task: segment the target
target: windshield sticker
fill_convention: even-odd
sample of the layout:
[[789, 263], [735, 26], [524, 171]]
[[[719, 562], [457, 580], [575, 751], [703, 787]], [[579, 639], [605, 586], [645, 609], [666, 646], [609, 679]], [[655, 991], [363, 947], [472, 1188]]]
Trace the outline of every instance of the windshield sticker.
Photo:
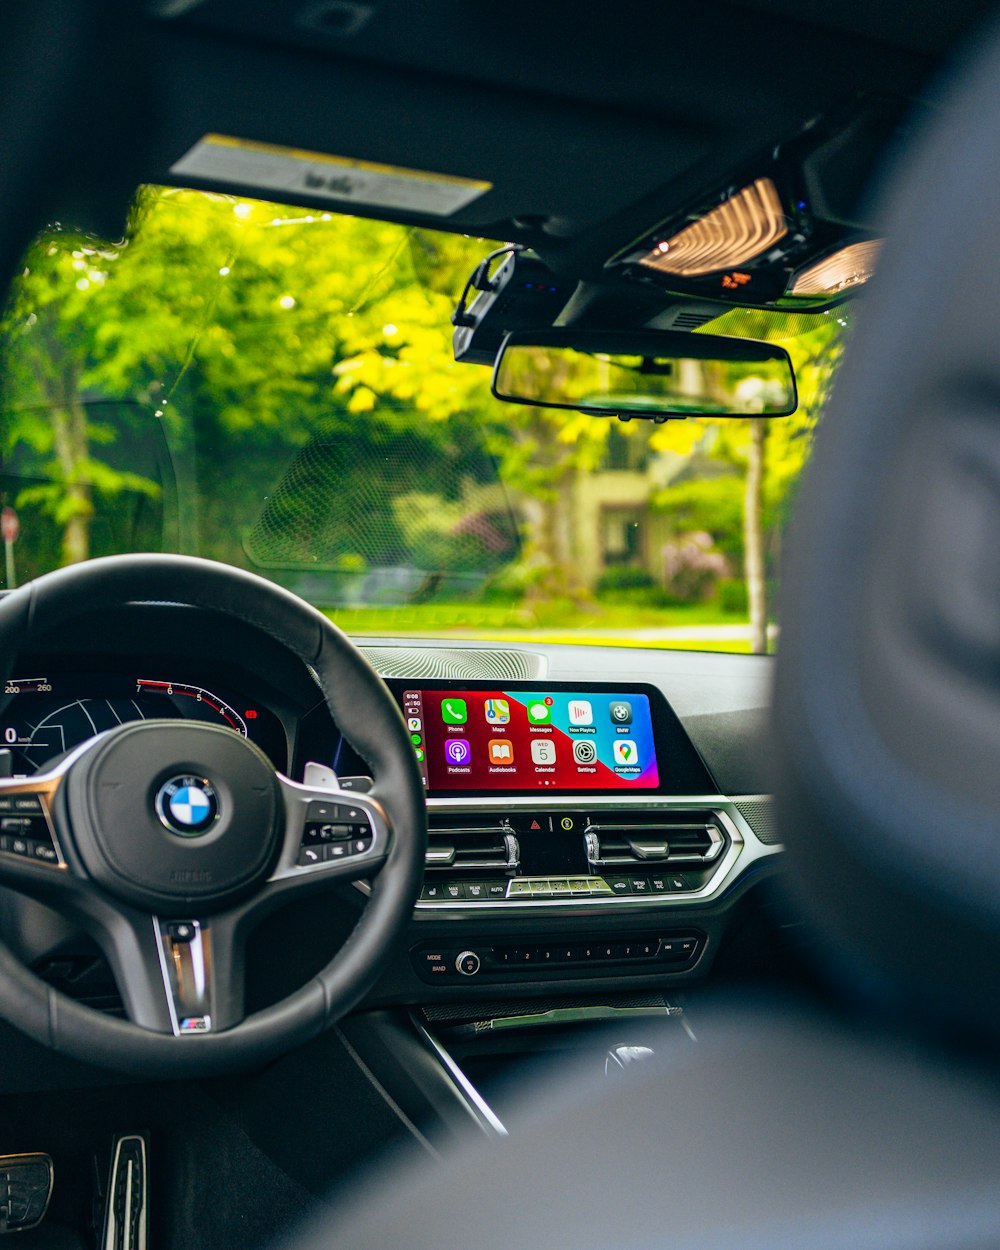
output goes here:
[[210, 134], [201, 139], [169, 169], [172, 177], [193, 178], [222, 185], [233, 184], [261, 189], [286, 195], [303, 194], [323, 200], [364, 204], [369, 206], [447, 216], [460, 210], [491, 189], [490, 182], [419, 171]]

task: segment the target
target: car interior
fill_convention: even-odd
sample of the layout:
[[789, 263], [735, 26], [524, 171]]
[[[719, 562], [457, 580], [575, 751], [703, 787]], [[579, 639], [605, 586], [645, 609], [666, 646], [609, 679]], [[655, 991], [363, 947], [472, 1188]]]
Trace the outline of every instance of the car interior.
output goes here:
[[[0, 262], [5, 282], [23, 277], [31, 240], [58, 221], [107, 241], [124, 237], [137, 187], [171, 189], [449, 234], [476, 259], [447, 326], [457, 372], [490, 367], [497, 402], [650, 425], [701, 414], [781, 419], [807, 385], [782, 346], [753, 331], [773, 312], [815, 321], [858, 313], [786, 530], [777, 654], [727, 654], [587, 642], [348, 634], [309, 600], [309, 573], [292, 580], [169, 540], [67, 562], [0, 594], [0, 1236], [40, 1248], [503, 1247], [995, 1247], [999, 1233], [995, 960], [998, 943], [996, 502], [998, 498], [995, 206], [1000, 185], [1000, 47], [985, 0], [899, 6], [719, 0], [697, 6], [462, 4], [449, 0], [37, 0], [0, 17]], [[19, 474], [18, 448], [3, 434], [0, 491]], [[275, 495], [246, 513], [274, 517], [288, 502]], [[179, 264], [162, 303], [183, 299]]]

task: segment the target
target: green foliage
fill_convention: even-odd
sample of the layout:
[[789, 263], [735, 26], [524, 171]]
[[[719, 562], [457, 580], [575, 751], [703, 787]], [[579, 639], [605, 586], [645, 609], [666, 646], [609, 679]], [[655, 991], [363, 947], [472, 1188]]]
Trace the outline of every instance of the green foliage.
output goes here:
[[595, 594], [599, 601], [623, 604], [631, 604], [652, 607], [664, 607], [670, 601], [664, 590], [647, 570], [636, 566], [611, 566], [600, 575], [595, 587]]
[[[743, 480], [733, 472], [722, 472], [718, 475], [684, 480], [656, 492], [652, 501], [655, 508], [668, 514], [676, 533], [702, 531], [710, 534], [716, 547], [738, 568], [742, 562], [743, 540]], [[720, 466], [725, 466], [720, 457]]]
[[[748, 422], [697, 420], [650, 428], [492, 401], [487, 369], [454, 364], [449, 316], [466, 276], [492, 244], [460, 236], [174, 188], [144, 188], [137, 199], [127, 239], [114, 246], [66, 232], [49, 231], [32, 246], [3, 318], [4, 367], [0, 384], [0, 503], [14, 503], [23, 514], [18, 554], [22, 576], [91, 554], [162, 546], [269, 569], [391, 593], [385, 570], [412, 571], [425, 599], [481, 586], [483, 599], [547, 619], [556, 604], [581, 618], [618, 601], [640, 610], [706, 594], [720, 577], [717, 555], [735, 572], [741, 567], [743, 490]], [[671, 578], [669, 593], [647, 572], [612, 568], [600, 580], [596, 608], [582, 573], [592, 540], [578, 523], [594, 472], [605, 467], [648, 474], [678, 550], [701, 532], [709, 539]], [[765, 488], [765, 518], [774, 551], [841, 345], [840, 318], [796, 322], [772, 316], [730, 332], [793, 338], [803, 410], [796, 418], [772, 423]], [[513, 500], [524, 540], [520, 552], [509, 520]], [[708, 328], [726, 333], [725, 318]]]
[[717, 582], [715, 587], [717, 599], [720, 608], [723, 612], [745, 618], [748, 612], [748, 598], [746, 582], [741, 578], [720, 578]]

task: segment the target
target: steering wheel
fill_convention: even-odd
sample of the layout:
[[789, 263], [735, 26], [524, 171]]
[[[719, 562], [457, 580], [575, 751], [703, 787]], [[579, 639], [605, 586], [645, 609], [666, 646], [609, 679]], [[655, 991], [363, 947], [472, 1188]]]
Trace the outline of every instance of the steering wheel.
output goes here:
[[[171, 719], [127, 723], [91, 738], [33, 778], [0, 780], [0, 884], [42, 901], [75, 921], [98, 942], [112, 966], [128, 1017], [123, 1021], [80, 1004], [49, 987], [0, 944], [0, 1015], [44, 1045], [83, 1061], [151, 1076], [210, 1074], [263, 1062], [311, 1038], [343, 1016], [372, 987], [388, 949], [403, 931], [421, 886], [426, 838], [426, 812], [420, 775], [400, 711], [382, 681], [340, 630], [296, 596], [252, 574], [206, 560], [172, 555], [130, 555], [95, 559], [44, 576], [0, 599], [0, 677], [9, 678], [16, 656], [47, 630], [92, 609], [113, 609], [137, 602], [184, 604], [221, 612], [268, 633], [310, 667], [338, 726], [371, 769], [375, 784], [369, 794], [303, 786], [282, 775], [252, 742], [222, 727]], [[281, 1002], [248, 1016], [244, 1012], [244, 951], [247, 937], [268, 912], [301, 894], [362, 877], [372, 879], [371, 895], [349, 939], [320, 973]]]

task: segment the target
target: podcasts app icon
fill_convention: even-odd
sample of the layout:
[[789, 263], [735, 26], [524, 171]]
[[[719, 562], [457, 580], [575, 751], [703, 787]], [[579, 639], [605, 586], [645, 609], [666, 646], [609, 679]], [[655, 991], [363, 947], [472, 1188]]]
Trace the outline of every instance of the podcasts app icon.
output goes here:
[[447, 740], [445, 744], [445, 757], [448, 764], [455, 766], [463, 766], [468, 764], [471, 757], [471, 748], [469, 742], [463, 738], [454, 737]]

